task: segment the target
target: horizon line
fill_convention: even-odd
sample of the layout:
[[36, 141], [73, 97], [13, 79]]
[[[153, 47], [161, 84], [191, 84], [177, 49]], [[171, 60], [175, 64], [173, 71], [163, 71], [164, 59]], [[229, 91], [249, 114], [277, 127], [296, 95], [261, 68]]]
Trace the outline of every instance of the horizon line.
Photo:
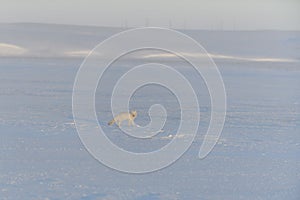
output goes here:
[[291, 30], [286, 29], [282, 30], [283, 29], [227, 29], [223, 28], [221, 29], [217, 29], [211, 28], [213, 29], [199, 28], [175, 28], [164, 26], [126, 26], [128, 27], [120, 26], [115, 26], [97, 25], [93, 25], [87, 24], [89, 25], [81, 24], [74, 24], [58, 23], [38, 22], [0, 22], [0, 26], [2, 24], [8, 25], [12, 24], [12, 25], [16, 24], [21, 24], [40, 25], [44, 25], [63, 26], [84, 27], [97, 28], [105, 28], [124, 29], [130, 29], [146, 27], [154, 27], [165, 28], [174, 30], [193, 31], [217, 31], [224, 32], [228, 31], [233, 32], [242, 32], [267, 31], [287, 32], [300, 32], [300, 29], [289, 29]]

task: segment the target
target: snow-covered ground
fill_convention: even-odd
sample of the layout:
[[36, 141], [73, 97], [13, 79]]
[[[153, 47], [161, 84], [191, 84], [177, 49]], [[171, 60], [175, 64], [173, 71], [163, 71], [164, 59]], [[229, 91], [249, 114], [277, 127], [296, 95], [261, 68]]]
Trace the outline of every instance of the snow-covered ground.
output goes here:
[[[228, 106], [226, 122], [220, 139], [211, 153], [203, 160], [198, 160], [198, 152], [208, 125], [210, 106], [208, 94], [203, 83], [199, 83], [198, 89], [201, 109], [201, 120], [198, 134], [190, 149], [176, 162], [165, 169], [152, 173], [135, 175], [118, 172], [102, 165], [90, 155], [80, 141], [74, 125], [72, 113], [72, 91], [74, 79], [82, 60], [81, 58], [14, 58], [2, 57], [0, 61], [0, 199], [79, 199], [83, 200], [106, 199], [146, 200], [203, 199], [266, 199], [279, 200], [284, 199], [299, 200], [300, 194], [300, 62], [264, 62], [230, 59], [222, 59], [216, 60], [222, 75], [227, 93]], [[145, 125], [149, 119], [146, 113], [152, 103], [163, 103], [171, 114], [162, 133], [151, 139], [140, 141], [121, 134], [117, 127], [107, 127], [107, 121], [111, 119], [109, 97], [105, 96], [112, 88], [103, 86], [97, 92], [96, 105], [99, 122], [112, 141], [126, 149], [139, 152], [154, 150], [171, 141], [180, 119], [177, 102], [173, 98], [171, 94], [161, 88], [145, 88], [134, 96], [130, 105], [140, 111], [135, 123]], [[197, 83], [198, 79], [190, 68], [177, 63], [175, 67], [180, 69], [191, 82]], [[283, 58], [296, 59], [294, 51], [299, 52], [299, 48], [290, 49], [292, 53], [284, 52]], [[127, 66], [120, 66], [116, 63], [112, 74], [122, 74]], [[233, 55], [224, 47], [223, 54]], [[272, 55], [258, 55], [273, 57], [277, 57], [278, 51]], [[177, 137], [186, 137], [184, 132]], [[126, 62], [128, 66], [135, 62]]]

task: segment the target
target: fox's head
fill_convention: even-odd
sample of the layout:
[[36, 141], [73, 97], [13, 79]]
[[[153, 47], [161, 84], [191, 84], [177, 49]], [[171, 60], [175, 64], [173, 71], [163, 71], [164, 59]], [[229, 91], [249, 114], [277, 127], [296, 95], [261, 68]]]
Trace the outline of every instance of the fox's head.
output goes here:
[[134, 110], [130, 112], [133, 118], [135, 118], [137, 116], [137, 112], [138, 111]]

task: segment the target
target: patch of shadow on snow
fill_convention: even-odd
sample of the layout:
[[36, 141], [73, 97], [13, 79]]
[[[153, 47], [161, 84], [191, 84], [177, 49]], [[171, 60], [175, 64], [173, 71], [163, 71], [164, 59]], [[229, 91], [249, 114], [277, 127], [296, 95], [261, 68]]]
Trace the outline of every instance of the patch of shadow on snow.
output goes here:
[[160, 200], [161, 199], [159, 194], [155, 193], [149, 193], [151, 194], [147, 194], [137, 198], [134, 200]]
[[106, 196], [108, 196], [106, 194], [98, 193], [95, 193], [91, 194], [81, 197], [80, 200], [94, 200], [101, 199]]

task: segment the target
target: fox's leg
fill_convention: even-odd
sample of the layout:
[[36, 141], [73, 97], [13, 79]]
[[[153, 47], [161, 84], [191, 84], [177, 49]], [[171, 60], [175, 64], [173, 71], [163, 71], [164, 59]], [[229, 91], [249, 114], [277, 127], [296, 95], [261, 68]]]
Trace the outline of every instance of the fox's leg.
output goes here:
[[133, 126], [135, 126], [134, 120], [132, 119], [130, 119], [130, 124]]
[[119, 128], [120, 126], [121, 128], [121, 121], [119, 119], [117, 123]]

